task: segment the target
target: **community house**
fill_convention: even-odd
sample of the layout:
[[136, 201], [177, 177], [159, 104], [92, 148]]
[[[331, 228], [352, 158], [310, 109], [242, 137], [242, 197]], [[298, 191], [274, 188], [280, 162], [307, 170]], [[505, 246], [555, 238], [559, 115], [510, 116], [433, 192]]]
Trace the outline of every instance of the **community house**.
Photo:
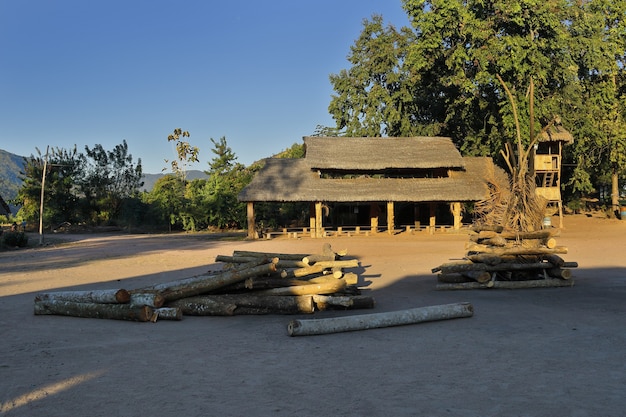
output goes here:
[[261, 202], [310, 202], [308, 233], [313, 237], [322, 237], [327, 229], [354, 228], [372, 233], [383, 232], [393, 233], [397, 230], [432, 228], [443, 225], [458, 230], [462, 225], [464, 204], [486, 199], [488, 192], [487, 180], [497, 168], [490, 157], [462, 157], [449, 137], [359, 137], [304, 137], [305, 158], [268, 158], [262, 161], [264, 165], [249, 184], [238, 195], [238, 200], [247, 203], [248, 238], [254, 238], [256, 234], [254, 204]]

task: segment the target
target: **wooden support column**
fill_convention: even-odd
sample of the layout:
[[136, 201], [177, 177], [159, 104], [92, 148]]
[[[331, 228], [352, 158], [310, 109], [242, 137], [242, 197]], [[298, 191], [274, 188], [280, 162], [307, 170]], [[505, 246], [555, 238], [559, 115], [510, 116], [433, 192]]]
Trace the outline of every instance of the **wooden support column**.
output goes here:
[[394, 203], [393, 201], [389, 201], [388, 203], [387, 201], [387, 224], [388, 234], [393, 234], [395, 229], [394, 208]]
[[380, 209], [377, 203], [371, 203], [370, 208], [370, 213], [371, 233], [373, 233], [374, 234], [378, 232], [378, 223], [379, 219]]
[[459, 202], [453, 202], [451, 205], [451, 211], [453, 215], [453, 228], [458, 231], [461, 227], [461, 219], [462, 221], [461, 212], [461, 203]]
[[316, 202], [315, 205], [315, 237], [317, 238], [321, 238], [323, 234], [322, 219], [322, 202]]
[[315, 238], [316, 228], [315, 223], [316, 225], [316, 214], [315, 216], [316, 211], [316, 207], [315, 203], [311, 202], [309, 206], [309, 210], [310, 224], [309, 223], [310, 236], [311, 238]]
[[430, 234], [434, 233], [436, 225], [436, 203], [432, 202], [430, 203], [429, 204], [430, 216], [429, 220]]
[[247, 233], [247, 237], [250, 239], [254, 239], [258, 238], [258, 236], [256, 232], [255, 217], [254, 212], [254, 203], [252, 202], [247, 202], [247, 226], [248, 228]]

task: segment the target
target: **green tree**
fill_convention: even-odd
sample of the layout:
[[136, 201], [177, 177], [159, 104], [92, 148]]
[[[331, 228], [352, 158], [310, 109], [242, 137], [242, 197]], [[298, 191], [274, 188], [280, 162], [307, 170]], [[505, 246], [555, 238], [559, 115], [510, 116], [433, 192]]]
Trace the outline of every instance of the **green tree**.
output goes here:
[[618, 211], [619, 197], [619, 178], [624, 176], [626, 168], [626, 74], [626, 0], [590, 0], [573, 4], [570, 31], [571, 36], [569, 47], [578, 71], [578, 100], [572, 100], [574, 133], [576, 137], [575, 158], [577, 165], [569, 184], [576, 191], [589, 192], [595, 188], [593, 184], [610, 189], [612, 207], [614, 211]]
[[63, 222], [76, 222], [80, 220], [80, 214], [77, 209], [79, 200], [77, 193], [76, 178], [81, 176], [84, 168], [85, 160], [75, 147], [73, 149], [53, 148], [45, 156], [37, 149], [37, 156], [32, 155], [27, 159], [24, 168], [22, 186], [18, 192], [16, 203], [21, 206], [17, 216], [29, 222], [38, 222], [40, 215], [40, 207], [44, 164], [46, 167], [45, 179], [43, 222], [44, 227], [55, 226]]
[[198, 162], [199, 148], [191, 145], [189, 142], [183, 139], [190, 137], [190, 133], [188, 131], [184, 131], [180, 128], [176, 128], [167, 138], [168, 142], [174, 142], [177, 156], [177, 159], [170, 161], [166, 159], [165, 162], [171, 165], [172, 172], [179, 176], [183, 182], [186, 181], [186, 177], [187, 167], [193, 163]]
[[132, 155], [128, 151], [128, 143], [124, 140], [121, 144], [117, 145], [110, 151], [105, 150], [102, 145], [96, 144], [93, 148], [85, 147], [86, 155], [83, 175], [80, 183], [85, 202], [85, 213], [93, 223], [108, 222], [113, 222], [120, 219], [123, 201], [131, 197], [138, 197], [138, 190], [143, 184], [141, 158], [135, 166]]
[[181, 213], [184, 213], [186, 208], [185, 187], [184, 183], [174, 175], [167, 174], [158, 179], [155, 184], [152, 190], [144, 196], [144, 201], [152, 207], [152, 215], [160, 224], [167, 224], [168, 229], [171, 233], [173, 227], [182, 227], [183, 223]]
[[364, 20], [362, 32], [350, 50], [348, 58], [353, 67], [330, 76], [330, 81], [336, 93], [333, 97], [328, 109], [336, 122], [337, 131], [344, 131], [346, 136], [401, 136], [413, 134], [416, 130], [411, 118], [414, 104], [409, 75], [404, 64], [409, 45], [413, 40], [413, 33], [407, 28], [397, 30], [392, 26], [384, 27], [382, 15], [374, 15], [371, 20]]

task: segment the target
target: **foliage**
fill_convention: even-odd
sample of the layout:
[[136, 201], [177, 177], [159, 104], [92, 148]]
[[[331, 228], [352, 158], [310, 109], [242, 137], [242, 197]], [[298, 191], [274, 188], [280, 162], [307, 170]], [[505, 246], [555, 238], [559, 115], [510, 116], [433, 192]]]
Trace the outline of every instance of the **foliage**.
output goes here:
[[0, 237], [1, 247], [5, 248], [26, 247], [28, 244], [28, 236], [23, 232], [11, 231], [1, 233]]
[[[37, 148], [37, 155], [27, 159], [22, 175], [24, 180], [15, 202], [22, 206], [17, 216], [27, 222], [39, 222], [42, 191], [42, 182], [45, 178], [43, 190], [43, 222], [45, 227], [53, 227], [63, 222], [76, 223], [83, 223], [95, 225], [103, 223], [123, 223], [123, 219], [129, 216], [122, 209], [128, 205], [128, 199], [138, 199], [137, 189], [141, 186], [142, 169], [140, 160], [135, 166], [125, 141], [111, 151], [107, 151], [99, 144], [92, 149], [85, 147], [87, 155], [78, 152], [75, 146], [73, 149], [53, 148], [48, 150], [44, 157]], [[44, 178], [44, 165], [46, 169]]]
[[199, 161], [198, 157], [199, 153], [199, 147], [191, 146], [189, 142], [183, 140], [180, 138], [190, 137], [189, 131], [184, 131], [180, 128], [176, 128], [167, 138], [168, 142], [174, 142], [177, 156], [177, 160], [170, 161], [165, 158], [165, 163], [170, 163], [172, 171], [184, 181], [186, 180], [186, 173], [188, 165]]
[[[451, 137], [464, 155], [493, 155], [502, 166], [507, 162], [499, 154], [509, 141], [521, 136], [524, 148], [548, 124], [558, 116], [575, 138], [574, 145], [567, 150], [568, 164], [576, 164], [575, 169], [565, 171], [569, 178], [567, 191], [575, 193], [589, 192], [597, 185], [612, 183], [614, 198], [616, 178], [625, 175], [626, 165], [625, 125], [626, 93], [626, 0], [592, 0], [581, 2], [562, 0], [404, 0], [403, 4], [413, 29], [385, 27], [379, 15], [364, 21], [362, 32], [349, 51], [350, 68], [330, 77], [335, 93], [328, 108], [336, 123], [336, 130], [351, 136], [443, 135]], [[535, 87], [534, 118], [531, 112], [528, 88], [531, 78]], [[508, 86], [513, 101], [508, 99], [499, 78]], [[517, 116], [513, 114], [512, 102], [517, 103]]]

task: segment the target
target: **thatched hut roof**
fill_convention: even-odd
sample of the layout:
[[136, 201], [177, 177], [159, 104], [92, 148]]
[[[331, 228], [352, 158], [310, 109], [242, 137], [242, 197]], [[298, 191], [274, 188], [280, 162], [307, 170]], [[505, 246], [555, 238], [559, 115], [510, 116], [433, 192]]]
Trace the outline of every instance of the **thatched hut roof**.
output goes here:
[[546, 130], [541, 133], [538, 138], [538, 142], [556, 142], [560, 141], [566, 144], [572, 144], [574, 141], [573, 135], [568, 131], [561, 125], [552, 125]]
[[409, 169], [454, 168], [464, 168], [462, 157], [450, 139], [445, 137], [403, 137], [383, 138], [309, 137], [305, 137], [306, 157], [310, 167], [322, 169], [359, 170], [378, 170], [404, 168]]
[[305, 160], [285, 160], [271, 159], [267, 161], [263, 174], [259, 173], [255, 179], [238, 197], [243, 201], [319, 201], [342, 202], [393, 201], [419, 202], [436, 201], [474, 201], [484, 198], [487, 190], [480, 174], [484, 167], [485, 158], [469, 158], [473, 161], [465, 161], [468, 168], [465, 172], [459, 172], [448, 178], [369, 178], [365, 177], [350, 179], [322, 179], [308, 166]]

